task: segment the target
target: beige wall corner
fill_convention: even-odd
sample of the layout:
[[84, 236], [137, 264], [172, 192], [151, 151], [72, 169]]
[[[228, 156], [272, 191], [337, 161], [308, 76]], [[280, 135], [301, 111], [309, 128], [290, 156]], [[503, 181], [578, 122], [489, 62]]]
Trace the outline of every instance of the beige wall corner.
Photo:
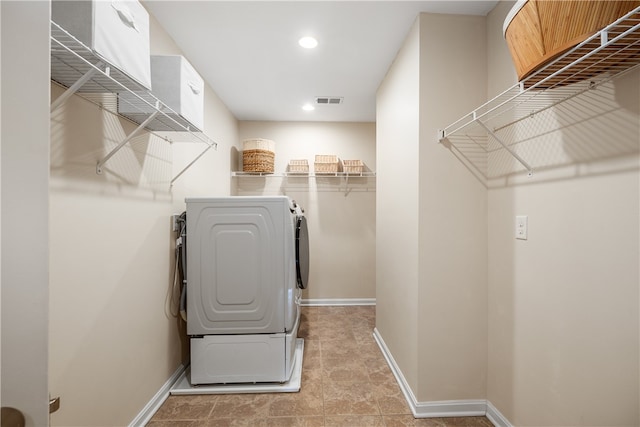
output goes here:
[[417, 399], [422, 402], [467, 399], [485, 399], [486, 388], [487, 319], [487, 192], [485, 187], [445, 145], [437, 143], [437, 131], [461, 117], [486, 99], [486, 63], [485, 16], [443, 15], [422, 13], [420, 17], [420, 71], [420, 134], [419, 251], [420, 255], [419, 304], [419, 384]]
[[[275, 141], [275, 176], [263, 177], [234, 177], [235, 195], [286, 195], [297, 201], [304, 209], [309, 228], [310, 250], [310, 275], [308, 288], [303, 291], [303, 300], [331, 300], [376, 299], [375, 277], [375, 229], [376, 177], [337, 177], [281, 176], [286, 171], [290, 160], [306, 160], [313, 175], [315, 154], [334, 154], [341, 160], [362, 160], [365, 171], [376, 172], [376, 123], [317, 122], [278, 122], [248, 121], [239, 123], [240, 140], [255, 138], [263, 138]], [[240, 151], [237, 165], [233, 165], [235, 170], [242, 171], [242, 156]]]
[[419, 130], [420, 36], [419, 21], [417, 19], [377, 92], [377, 112], [376, 147], [378, 170], [376, 216], [376, 326], [411, 388], [417, 391], [418, 379], [418, 338], [419, 334], [418, 313], [418, 274], [419, 256], [418, 251], [419, 209]]

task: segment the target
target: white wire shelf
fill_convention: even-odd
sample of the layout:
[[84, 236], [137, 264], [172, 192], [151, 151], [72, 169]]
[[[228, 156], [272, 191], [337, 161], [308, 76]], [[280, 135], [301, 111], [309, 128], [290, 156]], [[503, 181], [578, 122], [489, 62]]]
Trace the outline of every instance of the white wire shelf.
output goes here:
[[[57, 109], [71, 96], [76, 94], [111, 113], [125, 118], [137, 124], [137, 128], [133, 131], [97, 164], [96, 169], [97, 174], [102, 174], [104, 164], [134, 137], [144, 130], [170, 142], [193, 142], [206, 144], [205, 149], [171, 180], [171, 184], [211, 148], [217, 148], [217, 143], [211, 139], [185, 119], [155, 97], [143, 86], [128, 75], [109, 64], [91, 49], [75, 38], [52, 20], [51, 25], [51, 80], [68, 89], [51, 103], [51, 111]], [[132, 113], [122, 114], [118, 110], [118, 103], [126, 103], [131, 107], [126, 109]], [[126, 98], [117, 95], [127, 93]]]
[[[320, 173], [310, 172], [308, 173], [294, 172], [261, 173], [234, 171], [230, 173], [232, 177], [254, 179], [259, 178], [263, 179], [268, 178], [283, 178], [289, 183], [299, 183], [308, 188], [310, 178], [315, 179], [317, 184], [328, 184], [334, 188], [337, 182], [337, 189], [343, 192], [345, 197], [349, 195], [352, 191], [362, 190], [361, 185], [370, 186], [372, 183], [371, 178], [376, 178], [376, 173], [372, 171], [366, 171], [359, 173], [340, 172], [328, 173]], [[344, 183], [344, 189], [341, 188]], [[374, 187], [376, 182], [373, 182]]]
[[361, 177], [368, 178], [377, 176], [375, 172], [347, 173], [348, 172], [325, 173], [318, 173], [310, 172], [312, 173], [290, 172], [268, 173], [245, 172], [235, 171], [230, 173], [232, 177], [242, 177], [257, 178], [274, 177], [311, 178], [357, 178]]
[[[611, 80], [638, 68], [640, 61], [640, 6], [604, 28], [528, 77], [438, 132], [438, 141], [453, 149], [485, 179], [492, 179], [526, 171], [531, 175], [535, 169], [552, 166], [556, 160], [542, 160], [537, 152], [542, 150], [534, 144], [547, 143], [550, 135], [562, 129], [568, 129], [579, 123], [584, 124], [610, 113], [615, 107], [608, 101], [612, 88]], [[631, 148], [621, 148], [620, 155]]]

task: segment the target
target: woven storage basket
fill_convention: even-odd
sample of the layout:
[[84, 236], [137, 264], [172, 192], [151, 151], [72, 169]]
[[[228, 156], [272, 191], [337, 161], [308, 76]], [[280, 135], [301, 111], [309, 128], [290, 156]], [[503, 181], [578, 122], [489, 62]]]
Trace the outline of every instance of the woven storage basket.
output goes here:
[[336, 155], [315, 155], [314, 169], [317, 174], [329, 174], [338, 172], [339, 160]]
[[297, 159], [295, 160], [290, 160], [289, 165], [289, 172], [292, 173], [296, 173], [305, 174], [309, 172], [309, 168], [308, 161], [305, 159]]
[[243, 171], [251, 173], [274, 173], [274, 164], [275, 154], [274, 150], [275, 142], [267, 139], [247, 139], [243, 141]]
[[[503, 30], [519, 80], [524, 79], [560, 55], [578, 44], [599, 30], [636, 7], [640, 6], [640, 1], [594, 1], [528, 0], [517, 2], [508, 15], [504, 23]], [[584, 77], [589, 78], [589, 74]]]
[[352, 174], [362, 174], [364, 165], [362, 161], [360, 160], [343, 160], [343, 170], [345, 173]]

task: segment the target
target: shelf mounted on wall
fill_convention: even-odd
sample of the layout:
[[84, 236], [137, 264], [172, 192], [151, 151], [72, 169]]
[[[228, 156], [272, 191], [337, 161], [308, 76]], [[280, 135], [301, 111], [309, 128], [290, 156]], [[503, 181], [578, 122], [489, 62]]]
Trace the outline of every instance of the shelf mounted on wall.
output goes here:
[[[180, 119], [179, 115], [165, 105], [137, 82], [114, 67], [110, 66], [86, 46], [58, 25], [51, 21], [51, 79], [66, 88], [65, 92], [53, 101], [50, 108], [52, 112], [65, 103], [72, 95], [77, 94], [113, 114], [131, 121], [138, 126], [96, 164], [96, 173], [102, 174], [104, 165], [134, 137], [145, 130], [169, 142], [177, 137], [186, 142], [198, 142], [206, 145], [203, 151], [170, 181], [171, 185], [211, 148], [217, 148], [217, 143], [198, 130], [192, 128], [187, 121]], [[118, 113], [118, 102], [130, 102], [138, 108], [145, 107], [139, 116], [143, 115], [144, 119], [139, 122]], [[116, 94], [128, 93], [134, 102], [124, 100]], [[115, 94], [110, 98], [105, 98], [103, 94]]]
[[235, 171], [230, 173], [232, 177], [251, 177], [255, 178], [266, 177], [276, 177], [313, 178], [338, 178], [361, 177], [375, 177], [377, 173], [373, 172], [349, 173], [342, 172], [322, 173], [310, 173], [292, 172], [270, 173], [263, 173], [249, 172]]
[[294, 178], [331, 179], [344, 180], [345, 185], [344, 194], [346, 197], [351, 191], [349, 184], [349, 179], [358, 178], [375, 178], [377, 173], [369, 171], [356, 173], [344, 172], [318, 173], [285, 172], [277, 173], [260, 173], [235, 171], [230, 173], [232, 177], [243, 178]]
[[[638, 68], [640, 61], [640, 6], [628, 13], [569, 50], [528, 77], [438, 132], [438, 142], [456, 151], [459, 156], [486, 180], [522, 172], [531, 176], [537, 164], [526, 158], [532, 151], [530, 145], [542, 136], [607, 113], [607, 111], [598, 111], [591, 101], [582, 101], [591, 92], [598, 94], [598, 89], [614, 78]], [[581, 103], [584, 110], [592, 109], [582, 117], [578, 115], [561, 124], [556, 120], [543, 121], [554, 108], [566, 103]]]

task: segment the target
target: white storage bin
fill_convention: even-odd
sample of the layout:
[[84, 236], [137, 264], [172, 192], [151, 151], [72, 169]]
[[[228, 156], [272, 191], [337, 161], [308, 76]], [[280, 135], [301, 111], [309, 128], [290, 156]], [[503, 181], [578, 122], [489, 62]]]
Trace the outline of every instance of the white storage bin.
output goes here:
[[149, 15], [142, 5], [136, 0], [114, 0], [70, 1], [52, 0], [52, 20], [84, 44], [107, 63], [119, 70], [147, 89], [151, 88], [149, 26]]
[[[183, 123], [189, 126], [194, 130], [202, 130], [204, 123], [204, 81], [187, 60], [181, 56], [169, 55], [171, 56], [151, 56], [151, 74], [152, 88], [151, 93], [177, 114], [175, 120], [181, 122], [185, 119], [188, 123]], [[144, 113], [151, 113], [155, 111], [147, 105], [140, 105], [131, 94], [124, 93], [119, 95], [118, 109], [119, 113], [131, 118], [140, 124], [144, 118]], [[159, 128], [153, 130], [165, 130]]]

